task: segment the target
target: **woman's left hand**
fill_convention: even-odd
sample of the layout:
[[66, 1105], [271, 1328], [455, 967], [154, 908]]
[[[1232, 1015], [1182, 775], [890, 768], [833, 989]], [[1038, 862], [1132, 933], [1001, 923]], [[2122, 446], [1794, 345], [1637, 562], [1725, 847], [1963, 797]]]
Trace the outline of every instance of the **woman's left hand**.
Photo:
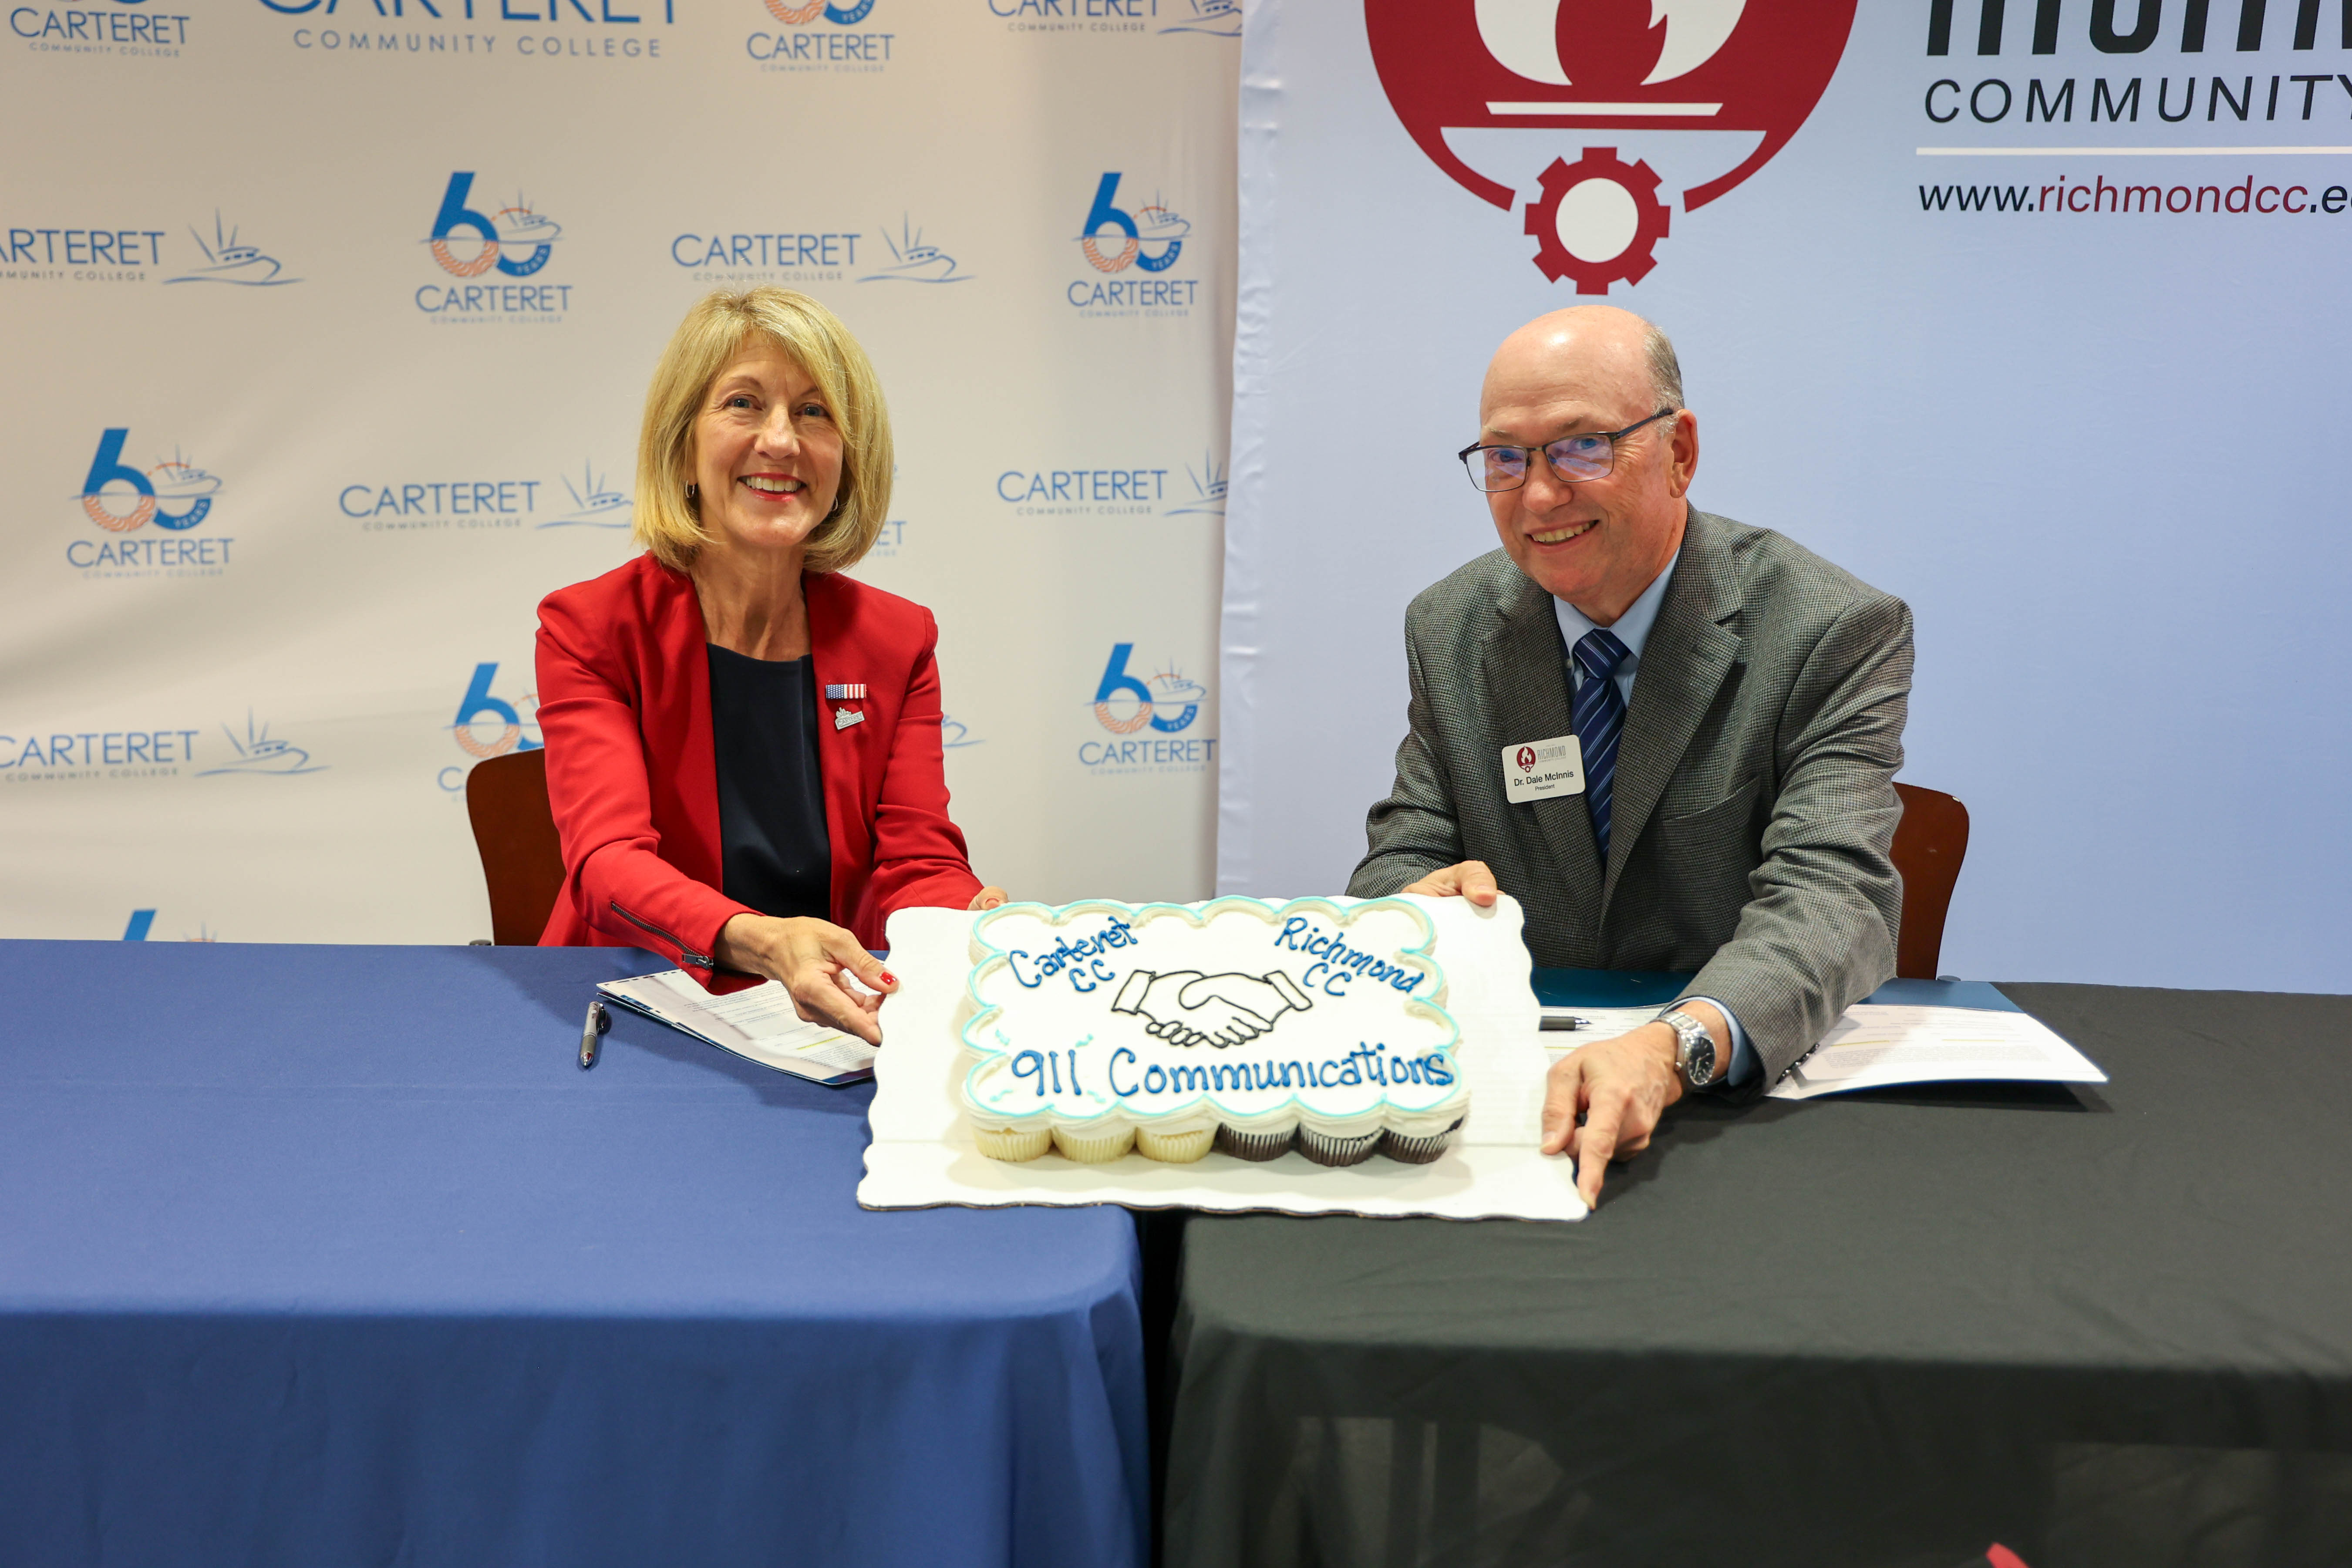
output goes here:
[[1002, 887], [989, 885], [982, 888], [967, 907], [968, 911], [981, 911], [1000, 907], [1008, 901], [1008, 895]]

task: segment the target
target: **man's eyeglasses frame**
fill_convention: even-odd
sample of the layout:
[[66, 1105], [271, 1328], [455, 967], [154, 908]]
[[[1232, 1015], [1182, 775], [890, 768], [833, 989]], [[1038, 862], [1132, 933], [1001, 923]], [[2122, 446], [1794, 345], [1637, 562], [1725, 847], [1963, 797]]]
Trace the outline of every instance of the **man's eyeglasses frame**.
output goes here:
[[[1473, 460], [1477, 453], [1516, 451], [1528, 460], [1538, 450], [1561, 483], [1578, 483], [1603, 478], [1612, 471], [1617, 444], [1626, 437], [1659, 420], [1671, 417], [1680, 410], [1664, 407], [1643, 419], [1615, 431], [1573, 433], [1535, 448], [1515, 444], [1472, 444], [1456, 454], [1474, 487], [1485, 494], [1502, 493], [1523, 487], [1534, 468], [1531, 459], [1513, 482], [1491, 486], [1482, 481], [1485, 459]], [[1589, 442], [1597, 437], [1609, 444], [1606, 458], [1601, 461], [1577, 460], [1571, 468], [1553, 449], [1572, 442]]]

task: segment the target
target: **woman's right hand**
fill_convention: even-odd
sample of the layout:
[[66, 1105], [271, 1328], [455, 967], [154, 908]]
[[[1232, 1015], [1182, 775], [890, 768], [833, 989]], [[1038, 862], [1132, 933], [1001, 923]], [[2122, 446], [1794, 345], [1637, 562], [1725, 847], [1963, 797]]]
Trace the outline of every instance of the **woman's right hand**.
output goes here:
[[[716, 954], [722, 967], [772, 978], [788, 988], [802, 1020], [826, 1024], [877, 1046], [882, 1042], [877, 1014], [884, 996], [898, 988], [898, 981], [845, 928], [814, 918], [775, 918], [743, 912], [730, 919], [719, 933]], [[843, 974], [854, 974], [872, 994], [861, 994], [848, 988]]]

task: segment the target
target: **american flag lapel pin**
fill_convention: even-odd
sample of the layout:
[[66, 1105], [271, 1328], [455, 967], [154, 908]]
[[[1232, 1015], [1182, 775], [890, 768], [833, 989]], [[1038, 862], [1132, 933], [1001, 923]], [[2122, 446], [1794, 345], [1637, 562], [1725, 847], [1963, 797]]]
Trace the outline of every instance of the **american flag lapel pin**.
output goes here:
[[[823, 689], [825, 700], [832, 702], [862, 702], [868, 695], [865, 683], [829, 683]], [[846, 707], [836, 707], [834, 711], [835, 725], [837, 731], [865, 721], [866, 716], [861, 710]]]

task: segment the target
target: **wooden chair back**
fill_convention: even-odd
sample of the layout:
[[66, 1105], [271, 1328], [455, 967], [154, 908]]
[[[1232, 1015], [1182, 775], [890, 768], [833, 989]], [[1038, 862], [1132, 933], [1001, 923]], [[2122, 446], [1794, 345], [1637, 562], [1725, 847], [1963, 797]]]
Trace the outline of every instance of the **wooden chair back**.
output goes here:
[[536, 945], [565, 882], [560, 844], [547, 794], [544, 749], [514, 752], [478, 763], [467, 776], [467, 808], [484, 871], [491, 910], [493, 942], [498, 945]]
[[[560, 845], [548, 800], [543, 748], [488, 758], [467, 775], [467, 807], [483, 868], [491, 910], [494, 942], [498, 945], [534, 945], [544, 929], [564, 881]], [[1965, 805], [1948, 794], [1897, 782], [1903, 810], [1891, 855], [1905, 887], [1897, 951], [1897, 976], [1935, 979], [1938, 972], [1941, 941], [1951, 899], [1968, 847], [1970, 824]]]
[[1940, 946], [1949, 905], [1968, 846], [1970, 821], [1965, 805], [1951, 795], [1898, 782], [1895, 785], [1904, 810], [1893, 842], [1892, 858], [1905, 887], [1897, 948], [1897, 977], [1932, 979], [1938, 974]]

